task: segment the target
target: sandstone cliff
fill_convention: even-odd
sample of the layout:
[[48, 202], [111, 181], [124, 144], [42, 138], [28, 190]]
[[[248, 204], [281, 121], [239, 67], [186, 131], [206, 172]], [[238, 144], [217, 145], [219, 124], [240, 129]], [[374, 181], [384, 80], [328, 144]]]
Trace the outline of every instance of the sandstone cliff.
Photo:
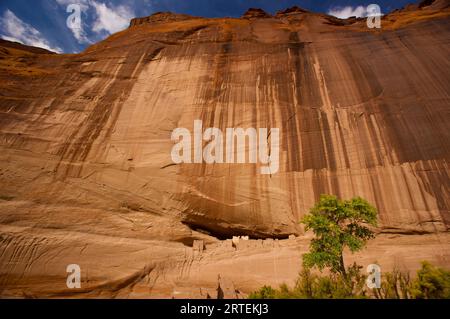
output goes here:
[[[75, 55], [58, 55], [4, 41], [0, 42], [0, 296], [58, 296], [75, 294], [65, 288], [65, 265], [76, 262], [82, 266], [85, 286], [80, 293], [89, 296], [129, 296], [138, 297], [205, 296], [217, 283], [218, 275], [231, 276], [237, 289], [247, 292], [267, 282], [294, 281], [307, 240], [298, 222], [323, 192], [344, 197], [363, 196], [379, 208], [380, 238], [362, 258], [369, 262], [380, 260], [390, 267], [397, 261], [411, 269], [421, 258], [450, 266], [449, 209], [450, 46], [449, 1], [435, 0], [389, 14], [382, 19], [382, 30], [370, 30], [363, 19], [342, 20], [293, 7], [273, 15], [252, 8], [241, 18], [209, 19], [161, 12], [150, 17], [133, 19], [129, 28]], [[256, 164], [173, 164], [171, 131], [179, 126], [193, 130], [193, 121], [199, 119], [209, 127], [280, 128], [280, 168], [277, 174], [261, 175]], [[281, 239], [277, 242], [255, 241], [253, 249], [240, 250], [220, 240], [244, 234], [253, 239]], [[203, 240], [207, 250], [197, 253], [190, 247], [195, 240]], [[292, 233], [300, 238], [286, 240]]]

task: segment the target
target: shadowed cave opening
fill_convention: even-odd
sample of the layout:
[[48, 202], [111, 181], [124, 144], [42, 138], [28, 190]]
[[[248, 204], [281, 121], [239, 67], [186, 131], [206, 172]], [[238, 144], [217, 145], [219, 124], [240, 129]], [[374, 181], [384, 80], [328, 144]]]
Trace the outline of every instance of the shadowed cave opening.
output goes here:
[[[210, 221], [202, 223], [198, 221], [186, 220], [181, 222], [194, 231], [208, 235], [216, 238], [219, 240], [224, 240], [231, 239], [235, 236], [247, 236], [251, 239], [288, 239], [290, 234], [279, 233], [275, 232], [269, 233], [262, 231], [257, 230], [245, 229], [241, 227], [237, 227], [231, 224], [226, 224], [226, 227], [220, 225], [224, 222], [219, 222], [216, 224], [212, 224]], [[189, 244], [192, 245], [194, 238], [190, 239]]]

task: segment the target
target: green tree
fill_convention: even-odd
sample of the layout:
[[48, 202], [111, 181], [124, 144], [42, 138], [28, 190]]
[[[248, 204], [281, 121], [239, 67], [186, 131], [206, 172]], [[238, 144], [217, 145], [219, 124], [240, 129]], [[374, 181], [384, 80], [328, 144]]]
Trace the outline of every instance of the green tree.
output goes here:
[[315, 266], [322, 270], [328, 267], [333, 273], [340, 274], [347, 279], [347, 272], [344, 262], [343, 251], [345, 247], [349, 248], [351, 252], [356, 252], [362, 249], [368, 240], [374, 237], [374, 232], [370, 230], [368, 226], [377, 226], [377, 210], [365, 200], [359, 197], [354, 198], [350, 200], [340, 200], [336, 196], [328, 195], [322, 195], [319, 202], [311, 209], [309, 214], [303, 218], [302, 222], [305, 226], [305, 231], [312, 230], [315, 236], [312, 240], [310, 246], [310, 252], [303, 255], [303, 263], [305, 267], [310, 268]]
[[424, 261], [421, 268], [417, 273], [417, 277], [413, 284], [412, 292], [414, 297], [418, 299], [450, 299], [450, 271], [445, 270], [434, 266], [428, 262]]

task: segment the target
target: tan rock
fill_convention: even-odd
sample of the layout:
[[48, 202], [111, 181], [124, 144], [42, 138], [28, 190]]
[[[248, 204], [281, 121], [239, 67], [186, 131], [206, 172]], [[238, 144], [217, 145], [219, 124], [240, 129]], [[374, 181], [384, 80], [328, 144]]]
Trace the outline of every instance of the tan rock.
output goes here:
[[[294, 283], [310, 238], [298, 223], [324, 192], [346, 198], [362, 196], [379, 208], [379, 236], [364, 253], [345, 257], [366, 264], [378, 261], [385, 270], [399, 264], [413, 271], [424, 258], [442, 266], [449, 266], [449, 121], [448, 22], [448, 1], [437, 0], [430, 5], [395, 12], [384, 17], [382, 30], [368, 30], [363, 19], [340, 20], [295, 8], [278, 13], [276, 17], [241, 19], [208, 19], [165, 13], [133, 20], [130, 28], [94, 45], [81, 54], [59, 55], [7, 42], [0, 43], [0, 297], [59, 296], [156, 298], [161, 297], [214, 298], [218, 275], [232, 282], [235, 289], [245, 294], [265, 284]], [[209, 127], [280, 128], [280, 172], [272, 175], [259, 174], [260, 164], [173, 164], [171, 157], [173, 129], [183, 127], [192, 131], [194, 120], [201, 120]], [[77, 291], [66, 288], [66, 266], [78, 263], [82, 272], [82, 289]], [[250, 236], [235, 245], [234, 236]], [[297, 240], [283, 240], [294, 234]]]

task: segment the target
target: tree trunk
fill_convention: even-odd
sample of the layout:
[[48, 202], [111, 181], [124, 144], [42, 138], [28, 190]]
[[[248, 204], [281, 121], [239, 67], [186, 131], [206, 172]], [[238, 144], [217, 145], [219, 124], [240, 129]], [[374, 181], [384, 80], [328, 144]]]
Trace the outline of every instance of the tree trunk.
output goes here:
[[340, 269], [341, 273], [344, 277], [344, 279], [347, 279], [347, 275], [345, 267], [343, 253], [341, 253], [340, 260]]

